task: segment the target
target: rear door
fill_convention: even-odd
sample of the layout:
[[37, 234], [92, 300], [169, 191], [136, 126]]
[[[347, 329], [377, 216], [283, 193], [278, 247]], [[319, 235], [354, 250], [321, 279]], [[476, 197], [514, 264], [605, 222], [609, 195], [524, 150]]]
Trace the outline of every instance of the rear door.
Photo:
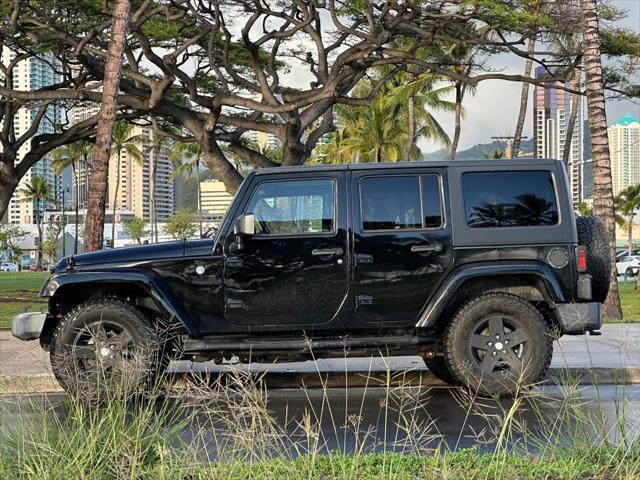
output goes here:
[[451, 228], [448, 221], [448, 208], [444, 201], [447, 196], [445, 170], [436, 168], [412, 169], [394, 170], [390, 173], [379, 174], [368, 171], [353, 171], [351, 184], [355, 199], [352, 215], [354, 220], [355, 301], [357, 322], [360, 327], [369, 326], [385, 327], [413, 326], [430, 296], [452, 264], [453, 254]]

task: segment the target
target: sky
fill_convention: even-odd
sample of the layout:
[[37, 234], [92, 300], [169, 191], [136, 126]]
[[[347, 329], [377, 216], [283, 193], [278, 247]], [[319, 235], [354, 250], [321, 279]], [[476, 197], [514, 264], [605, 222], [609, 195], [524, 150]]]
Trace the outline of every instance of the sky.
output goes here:
[[[465, 115], [461, 123], [461, 134], [459, 150], [467, 149], [478, 143], [490, 143], [493, 136], [513, 135], [518, 112], [522, 84], [515, 82], [489, 80], [480, 83], [474, 96], [465, 97], [464, 103]], [[614, 0], [613, 4], [620, 9], [627, 11], [627, 17], [619, 22], [620, 26], [640, 32], [640, 0]], [[607, 106], [607, 121], [610, 126], [628, 113], [640, 119], [640, 105], [627, 101], [608, 101]], [[501, 55], [493, 58], [489, 63], [492, 67], [502, 69], [506, 73], [522, 74], [525, 61], [510, 55]], [[533, 85], [529, 90], [529, 102], [523, 135], [532, 136], [533, 96]], [[434, 112], [434, 115], [448, 133], [453, 131], [453, 114]], [[441, 144], [425, 141], [421, 141], [419, 145], [425, 154], [442, 148]]]

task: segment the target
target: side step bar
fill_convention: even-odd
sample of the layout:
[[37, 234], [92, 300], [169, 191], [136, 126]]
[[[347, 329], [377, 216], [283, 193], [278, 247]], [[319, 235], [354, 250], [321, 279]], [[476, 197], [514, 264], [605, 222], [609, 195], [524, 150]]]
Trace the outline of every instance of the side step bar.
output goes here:
[[386, 348], [396, 350], [405, 347], [433, 344], [434, 338], [427, 336], [410, 336], [386, 337], [382, 336], [370, 337], [347, 336], [338, 338], [331, 338], [313, 339], [301, 337], [291, 337], [283, 339], [247, 338], [211, 336], [197, 339], [188, 337], [183, 344], [185, 353], [209, 352], [213, 351], [222, 352], [263, 352], [286, 351], [301, 353], [308, 353], [309, 351], [324, 350], [371, 348]]

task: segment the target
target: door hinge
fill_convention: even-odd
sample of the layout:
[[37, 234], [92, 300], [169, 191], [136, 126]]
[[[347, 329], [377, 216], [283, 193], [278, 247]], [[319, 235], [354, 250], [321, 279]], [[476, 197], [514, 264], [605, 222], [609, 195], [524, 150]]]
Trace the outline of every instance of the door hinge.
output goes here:
[[356, 302], [357, 306], [368, 305], [369, 305], [373, 304], [373, 298], [372, 296], [362, 295], [358, 295], [356, 298]]

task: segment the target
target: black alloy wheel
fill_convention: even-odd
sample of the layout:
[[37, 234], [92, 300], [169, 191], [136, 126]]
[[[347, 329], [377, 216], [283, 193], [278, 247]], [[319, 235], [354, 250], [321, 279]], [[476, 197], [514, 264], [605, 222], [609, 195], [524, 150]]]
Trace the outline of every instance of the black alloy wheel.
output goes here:
[[147, 392], [166, 365], [161, 360], [163, 348], [148, 318], [132, 305], [114, 298], [98, 298], [78, 305], [66, 314], [54, 331], [51, 346], [51, 363], [54, 374], [60, 383], [67, 392], [89, 402], [106, 400], [111, 397], [126, 398]]
[[520, 389], [528, 387], [542, 379], [550, 363], [552, 354], [552, 336], [547, 322], [539, 311], [524, 299], [505, 293], [491, 293], [472, 299], [460, 308], [445, 330], [444, 343], [444, 359], [451, 373], [459, 383], [482, 395], [495, 396], [513, 395]]

